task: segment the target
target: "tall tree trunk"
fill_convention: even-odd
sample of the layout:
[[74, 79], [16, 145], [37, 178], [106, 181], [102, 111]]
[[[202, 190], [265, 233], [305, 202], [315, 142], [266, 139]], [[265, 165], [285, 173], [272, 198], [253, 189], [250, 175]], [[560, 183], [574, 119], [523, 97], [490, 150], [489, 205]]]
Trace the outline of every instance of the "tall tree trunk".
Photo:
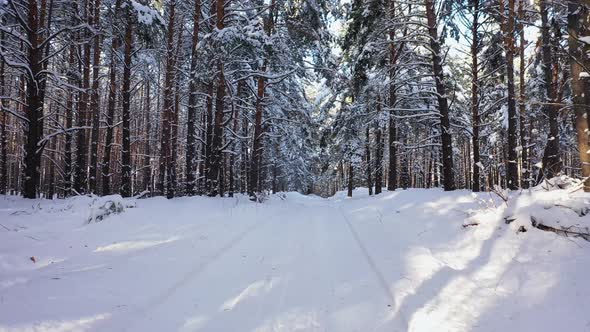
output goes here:
[[49, 174], [47, 194], [46, 198], [53, 199], [55, 192], [55, 167], [57, 152], [56, 153], [57, 141], [57, 136], [50, 139], [50, 151], [51, 158], [48, 160], [49, 164]]
[[570, 64], [572, 79], [572, 84], [573, 106], [575, 117], [575, 124], [577, 136], [579, 154], [581, 165], [581, 175], [585, 178], [584, 185], [584, 192], [590, 192], [590, 144], [589, 140], [590, 130], [590, 113], [589, 109], [590, 101], [590, 79], [587, 74], [590, 73], [590, 45], [579, 40], [579, 37], [590, 35], [590, 3], [586, 0], [570, 0], [568, 7], [568, 22], [569, 42]]
[[178, 141], [178, 127], [180, 108], [180, 88], [178, 82], [174, 85], [176, 90], [174, 95], [175, 103], [170, 124], [171, 122], [170, 152], [168, 160], [168, 169], [167, 194], [167, 198], [173, 198], [176, 196], [177, 176], [177, 163]]
[[[105, 136], [105, 144], [102, 163], [102, 194], [107, 195], [112, 192], [110, 171], [111, 155], [114, 130], [114, 122], [116, 102], [117, 81], [116, 77], [117, 71], [117, 58], [116, 53], [119, 47], [120, 41], [118, 36], [112, 35], [109, 71], [109, 86], [107, 106], [107, 115], [106, 119], [107, 129]], [[117, 14], [121, 5], [121, 0], [116, 0], [114, 14]]]
[[[383, 167], [382, 163], [383, 155], [383, 150], [382, 131], [379, 123], [376, 132], [375, 139], [376, 143], [375, 162], [375, 195], [382, 193], [383, 179]], [[380, 114], [380, 105], [378, 106]], [[379, 102], [380, 103], [380, 99]]]
[[508, 0], [508, 16], [504, 18], [505, 8], [504, 0], [500, 0], [500, 5], [502, 16], [502, 27], [504, 48], [506, 56], [506, 67], [508, 102], [508, 118], [507, 159], [505, 159], [506, 167], [506, 184], [509, 189], [517, 189], [519, 184], [518, 177], [517, 147], [518, 143], [517, 130], [517, 124], [518, 116], [516, 110], [515, 81], [514, 76], [514, 34], [515, 4], [514, 0]]
[[479, 36], [479, 0], [473, 0], [473, 16], [471, 30], [472, 35], [471, 50], [472, 71], [471, 94], [471, 101], [472, 123], [473, 130], [472, 137], [473, 165], [472, 163], [473, 176], [472, 191], [476, 192], [480, 192], [480, 170], [479, 133], [480, 120], [479, 111], [479, 75], [478, 77], [479, 67], [478, 56], [480, 43]]
[[[171, 152], [171, 122], [174, 110], [174, 90], [175, 64], [174, 60], [175, 56], [174, 48], [176, 5], [176, 0], [171, 0], [168, 7], [168, 15], [169, 13], [167, 32], [167, 45], [166, 58], [165, 77], [163, 97], [162, 124], [160, 159], [159, 190], [160, 194], [164, 195], [166, 187], [166, 182], [169, 182], [171, 174]], [[171, 189], [170, 184], [167, 189]]]
[[[86, 40], [81, 48], [82, 63], [82, 74], [81, 91], [79, 95], [78, 116], [77, 127], [84, 127], [77, 130], [77, 137], [76, 164], [74, 178], [74, 188], [78, 193], [83, 194], [87, 193], [88, 183], [88, 139], [87, 135], [88, 117], [90, 78], [90, 69], [91, 51], [90, 42]], [[86, 0], [85, 6], [86, 22], [91, 21], [90, 12], [90, 0]]]
[[152, 188], [151, 181], [152, 177], [151, 156], [151, 115], [150, 117], [151, 109], [150, 80], [149, 76], [146, 80], [145, 89], [145, 105], [146, 133], [144, 164], [143, 174], [144, 190], [151, 192]]
[[198, 84], [197, 79], [198, 54], [197, 49], [199, 38], [199, 22], [201, 15], [201, 0], [195, 0], [195, 4], [193, 16], [193, 31], [191, 49], [191, 62], [189, 75], [189, 95], [187, 115], [187, 137], [186, 160], [186, 191], [187, 195], [191, 196], [195, 194], [195, 181], [196, 183], [194, 164], [196, 156], [196, 136], [197, 104], [198, 100], [197, 91]]
[[530, 184], [530, 177], [528, 153], [527, 131], [526, 128], [526, 107], [525, 103], [526, 99], [525, 72], [526, 68], [525, 59], [525, 48], [526, 44], [524, 28], [524, 1], [519, 1], [518, 15], [519, 17], [519, 34], [520, 42], [519, 55], [520, 59], [519, 78], [519, 84], [520, 94], [519, 99], [520, 131], [521, 161], [522, 169], [521, 186], [524, 188], [528, 188]]
[[125, 31], [124, 48], [124, 63], [122, 89], [122, 140], [121, 163], [121, 169], [122, 167], [120, 194], [124, 197], [130, 197], [132, 193], [131, 173], [132, 169], [131, 164], [130, 127], [130, 121], [131, 113], [130, 106], [131, 92], [130, 88], [131, 80], [131, 73], [133, 46], [134, 40], [133, 41], [134, 25], [133, 18], [131, 13], [129, 13], [127, 19]]
[[[8, 153], [8, 110], [9, 104], [8, 99], [2, 99], [0, 102], [0, 114], [1, 118], [0, 125], [0, 148], [1, 146], [0, 155], [0, 194], [6, 194], [8, 185], [8, 165], [7, 161]], [[4, 61], [0, 61], [0, 96], [8, 96], [8, 89], [6, 89], [6, 68]], [[4, 47], [4, 32], [0, 32], [0, 46]]]
[[[261, 190], [258, 188], [260, 165], [259, 165], [262, 153], [262, 104], [265, 92], [265, 80], [263, 76], [259, 76], [257, 84], [257, 93], [255, 117], [254, 122], [253, 145], [250, 170], [250, 184], [248, 189], [250, 198], [255, 198], [256, 194]], [[262, 71], [266, 71], [266, 66], [263, 66]]]
[[368, 190], [370, 196], [373, 195], [373, 184], [372, 177], [371, 156], [370, 131], [369, 126], [370, 125], [367, 125], [366, 130], [365, 152], [366, 172], [366, 178]]
[[453, 155], [452, 140], [450, 128], [449, 110], [443, 71], [441, 51], [440, 38], [438, 32], [438, 26], [434, 3], [434, 0], [425, 0], [428, 30], [430, 37], [430, 46], [432, 53], [433, 74], [435, 81], [440, 117], [440, 125], [442, 148], [443, 184], [445, 192], [455, 190], [455, 185], [453, 169]]
[[545, 84], [546, 94], [545, 104], [543, 108], [548, 118], [549, 124], [549, 130], [548, 139], [543, 156], [543, 174], [546, 179], [550, 179], [559, 174], [561, 170], [561, 164], [559, 152], [559, 128], [558, 123], [559, 107], [556, 105], [557, 101], [557, 84], [556, 77], [557, 73], [553, 73], [552, 66], [555, 61], [552, 50], [551, 38], [547, 4], [547, 0], [539, 0], [539, 4], [541, 16], [542, 55], [543, 63], [543, 76]]
[[237, 85], [236, 92], [237, 100], [238, 98], [237, 105], [233, 103], [234, 110], [232, 114], [233, 122], [232, 129], [233, 141], [231, 144], [231, 151], [229, 163], [229, 180], [228, 197], [234, 197], [235, 185], [234, 173], [235, 163], [235, 155], [239, 152], [236, 149], [238, 138], [234, 137], [237, 135], [238, 127], [239, 109], [241, 105], [241, 92], [243, 89], [244, 81], [240, 80]]
[[222, 151], [221, 151], [223, 140], [224, 105], [225, 89], [225, 83], [223, 71], [223, 65], [219, 62], [218, 67], [219, 76], [217, 84], [214, 121], [213, 128], [213, 135], [211, 143], [211, 166], [209, 174], [209, 181], [211, 185], [210, 189], [209, 196], [224, 195], [223, 191], [221, 190], [223, 186], [222, 180]]
[[349, 163], [348, 174], [348, 187], [347, 196], [352, 198], [354, 186], [354, 175], [352, 162]]
[[[37, 191], [37, 187], [40, 181], [40, 176], [41, 158], [43, 147], [38, 144], [42, 137], [43, 133], [43, 94], [40, 87], [45, 78], [43, 71], [43, 50], [42, 46], [43, 40], [43, 35], [40, 31], [44, 28], [39, 17], [45, 10], [43, 5], [39, 9], [39, 3], [35, 0], [29, 0], [28, 3], [27, 31], [28, 49], [28, 56], [27, 56], [29, 72], [26, 76], [27, 80], [25, 95], [27, 108], [26, 115], [28, 122], [24, 132], [26, 139], [25, 149], [24, 168], [23, 189], [22, 193], [24, 198], [36, 198]], [[43, 0], [41, 4], [45, 3]]]
[[[64, 181], [63, 185], [64, 189], [64, 196], [68, 196], [72, 194], [72, 173], [73, 169], [72, 142], [73, 136], [71, 132], [67, 132], [65, 136], [64, 175]], [[66, 130], [72, 128], [73, 124], [73, 118], [75, 105], [73, 89], [68, 89], [66, 106], [65, 125]], [[71, 87], [76, 85], [76, 79], [73, 74], [73, 68], [75, 68], [76, 62], [75, 58], [76, 50], [73, 44], [69, 46], [69, 59], [68, 64], [69, 66], [68, 81]]]
[[[169, 146], [170, 150], [168, 159], [167, 172], [168, 176], [167, 183], [167, 198], [175, 198], [177, 182], [177, 161], [178, 139], [178, 122], [180, 110], [180, 87], [178, 74], [176, 69], [177, 59], [179, 58], [182, 47], [182, 35], [183, 29], [178, 29], [178, 38], [176, 44], [177, 46], [175, 52], [173, 61], [174, 81], [173, 86], [175, 90], [173, 91], [174, 95], [174, 103], [172, 111], [170, 115], [170, 141]], [[183, 22], [182, 17], [178, 25], [182, 28]]]
[[[221, 150], [223, 142], [224, 102], [225, 92], [225, 82], [223, 70], [223, 64], [221, 59], [217, 59], [217, 72], [218, 76], [217, 81], [217, 87], [215, 103], [215, 111], [211, 144], [211, 166], [208, 174], [209, 178], [210, 186], [209, 196], [223, 195], [224, 194], [221, 189], [223, 188], [222, 177], [222, 152]], [[218, 31], [224, 30], [225, 1], [223, 0], [216, 0], [216, 27]]]
[[[241, 153], [242, 151], [241, 158], [241, 178], [240, 193], [246, 193], [249, 189], [249, 171], [248, 166], [249, 164], [248, 142], [246, 139], [242, 139], [246, 141], [241, 141]], [[242, 123], [242, 137], [246, 138], [249, 137], [249, 132], [248, 128], [249, 124], [248, 117], [245, 113], [242, 118], [243, 118]]]
[[[389, 156], [387, 189], [390, 191], [394, 191], [397, 186], [397, 148], [396, 144], [397, 134], [396, 121], [394, 108], [397, 100], [396, 92], [396, 88], [394, 84], [395, 74], [395, 64], [397, 56], [396, 48], [394, 43], [395, 39], [395, 31], [392, 27], [389, 32], [389, 76], [390, 80], [389, 85], [389, 97], [388, 102], [389, 112], [388, 135], [388, 148]], [[392, 21], [395, 17], [395, 0], [390, 0], [389, 17]]]
[[[259, 186], [260, 165], [262, 160], [262, 136], [263, 132], [262, 123], [263, 101], [265, 94], [265, 77], [261, 74], [258, 78], [256, 106], [254, 128], [253, 145], [251, 160], [250, 177], [249, 195], [251, 198], [255, 198], [255, 194], [262, 190]], [[265, 22], [265, 28], [267, 36], [271, 36], [274, 28], [274, 12], [276, 5], [276, 0], [271, 0], [271, 4], [269, 10], [269, 14]], [[265, 73], [267, 69], [267, 60], [265, 59], [261, 68], [260, 72]]]
[[[100, 116], [99, 101], [100, 65], [101, 43], [101, 35], [99, 34], [94, 37], [93, 52], [93, 78], [91, 94], [90, 108], [92, 115], [91, 147], [89, 171], [89, 189], [91, 193], [97, 193], [98, 168], [98, 148], [99, 132]], [[100, 12], [101, 0], [95, 0], [93, 11], [93, 20], [92, 25], [96, 31], [100, 31]]]
[[204, 192], [208, 194], [211, 189], [211, 184], [209, 180], [209, 175], [211, 167], [212, 153], [213, 122], [213, 84], [212, 82], [207, 85], [206, 115], [205, 117], [206, 125], [205, 134], [206, 138], [204, 143], [205, 159], [203, 176], [205, 177], [205, 185]]

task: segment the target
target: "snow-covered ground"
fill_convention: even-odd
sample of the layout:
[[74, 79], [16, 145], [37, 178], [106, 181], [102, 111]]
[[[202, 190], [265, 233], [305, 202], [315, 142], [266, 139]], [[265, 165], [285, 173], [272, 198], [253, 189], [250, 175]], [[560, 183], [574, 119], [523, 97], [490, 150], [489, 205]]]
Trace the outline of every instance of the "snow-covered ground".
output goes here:
[[[368, 198], [366, 190], [358, 189], [351, 200], [342, 192], [329, 199], [291, 193], [273, 196], [263, 204], [250, 203], [245, 197], [122, 200], [124, 211], [96, 222], [103, 200], [81, 197], [65, 200], [28, 200], [0, 195], [0, 332], [27, 331], [351, 331], [590, 331], [590, 242], [532, 228], [530, 216], [554, 227], [577, 225], [579, 230], [590, 225], [590, 215], [580, 217], [590, 202], [590, 196], [565, 190], [545, 191], [541, 189], [512, 193], [507, 205], [498, 195], [463, 191], [448, 193], [438, 190], [399, 190]], [[522, 225], [528, 231], [517, 232]]]

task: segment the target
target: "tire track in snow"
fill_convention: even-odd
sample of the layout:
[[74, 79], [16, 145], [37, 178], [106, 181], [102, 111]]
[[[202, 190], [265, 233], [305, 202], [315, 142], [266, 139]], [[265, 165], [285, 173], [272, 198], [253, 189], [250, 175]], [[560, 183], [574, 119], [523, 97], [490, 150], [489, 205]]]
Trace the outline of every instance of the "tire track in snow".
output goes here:
[[133, 312], [134, 314], [130, 316], [136, 318], [130, 323], [126, 324], [120, 331], [133, 331], [133, 327], [148, 314], [156, 309], [176, 294], [179, 289], [180, 289], [196, 277], [210, 265], [215, 262], [241, 242], [250, 234], [267, 224], [273, 218], [263, 218], [264, 221], [256, 223], [248, 227], [234, 237], [224, 245], [202, 261], [194, 266], [180, 279], [158, 295], [154, 297], [144, 305]]
[[[394, 293], [391, 290], [382, 272], [378, 268], [374, 260], [367, 249], [357, 232], [348, 218], [345, 214], [341, 207], [338, 207], [338, 211], [342, 216], [345, 221], [350, 232], [356, 244], [362, 253], [384, 293], [392, 302], [392, 308], [397, 308], [398, 306]], [[406, 328], [406, 330], [409, 325], [408, 321], [403, 312], [399, 311], [399, 315], [401, 318]]]

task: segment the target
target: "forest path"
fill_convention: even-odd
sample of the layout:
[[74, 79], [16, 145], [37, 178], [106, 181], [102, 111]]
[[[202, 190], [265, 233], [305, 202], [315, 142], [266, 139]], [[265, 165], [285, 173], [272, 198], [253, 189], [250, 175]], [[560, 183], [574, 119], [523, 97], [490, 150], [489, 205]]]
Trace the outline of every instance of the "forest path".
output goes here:
[[[382, 325], [387, 320], [395, 320], [392, 314], [395, 300], [388, 287], [387, 282], [351, 224], [340, 207], [329, 202], [319, 200], [286, 205], [274, 211], [261, 213], [257, 221], [222, 246], [207, 258], [193, 262], [189, 259], [177, 262], [184, 264], [196, 263], [179, 279], [149, 300], [121, 316], [127, 323], [121, 324], [117, 316], [105, 326], [120, 327], [126, 331], [372, 331], [392, 331], [392, 322]], [[403, 317], [400, 325], [399, 332], [407, 323]]]
[[[550, 216], [572, 218], [566, 211], [545, 208], [534, 202], [547, 202], [549, 195], [532, 200], [530, 195], [516, 195], [509, 208], [486, 193], [474, 194], [467, 191], [414, 190], [389, 192], [368, 198], [366, 190], [358, 189], [350, 199], [342, 192], [328, 199], [291, 193], [275, 195], [258, 205], [241, 195], [231, 198], [186, 197], [169, 200], [158, 198], [125, 201], [133, 207], [96, 223], [86, 224], [94, 198], [80, 197], [64, 200], [25, 200], [8, 196], [0, 200], [0, 332], [49, 331], [134, 331], [275, 332], [311, 331], [352, 332], [509, 331], [513, 329], [547, 331], [586, 331], [590, 325], [586, 314], [590, 309], [590, 287], [586, 287], [587, 271], [579, 267], [589, 266], [588, 244], [532, 229], [523, 234], [516, 231], [522, 225], [530, 226], [528, 213], [544, 211]], [[520, 220], [506, 226], [503, 216], [509, 212]], [[464, 223], [478, 223], [478, 227], [463, 227]]]

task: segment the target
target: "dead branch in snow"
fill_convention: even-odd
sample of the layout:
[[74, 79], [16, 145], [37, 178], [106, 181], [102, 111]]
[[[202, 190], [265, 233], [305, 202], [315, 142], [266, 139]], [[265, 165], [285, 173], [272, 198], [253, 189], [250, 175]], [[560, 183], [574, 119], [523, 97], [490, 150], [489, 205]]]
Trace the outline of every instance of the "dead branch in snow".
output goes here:
[[558, 228], [546, 225], [537, 220], [534, 216], [531, 216], [531, 220], [532, 226], [536, 228], [544, 231], [553, 232], [559, 235], [566, 237], [572, 237], [576, 238], [579, 237], [585, 240], [590, 242], [590, 231], [587, 227], [584, 232], [584, 230], [577, 228], [573, 226], [566, 227], [562, 227]]

